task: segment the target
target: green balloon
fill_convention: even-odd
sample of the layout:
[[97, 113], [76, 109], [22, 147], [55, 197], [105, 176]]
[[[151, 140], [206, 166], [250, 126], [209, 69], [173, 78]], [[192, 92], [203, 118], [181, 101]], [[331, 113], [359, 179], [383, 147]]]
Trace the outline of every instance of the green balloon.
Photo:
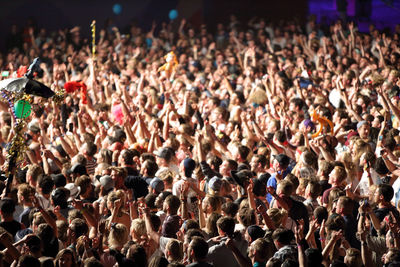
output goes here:
[[22, 118], [27, 118], [31, 113], [31, 106], [29, 102], [25, 100], [19, 100], [15, 103], [14, 107], [15, 111], [15, 115], [16, 117], [21, 119]]

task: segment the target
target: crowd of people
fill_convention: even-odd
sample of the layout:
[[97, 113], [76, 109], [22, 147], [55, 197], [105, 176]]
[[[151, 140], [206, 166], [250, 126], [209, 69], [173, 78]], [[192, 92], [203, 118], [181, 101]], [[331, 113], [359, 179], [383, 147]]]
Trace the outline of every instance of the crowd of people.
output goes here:
[[[0, 225], [0, 265], [73, 267], [78, 266], [239, 266], [349, 266], [400, 266], [400, 221], [399, 210], [400, 188], [400, 102], [400, 26], [391, 32], [382, 32], [371, 25], [369, 33], [360, 33], [355, 24], [338, 21], [329, 25], [320, 25], [311, 17], [304, 26], [289, 20], [274, 25], [259, 17], [244, 23], [232, 16], [229, 23], [217, 24], [214, 34], [204, 25], [196, 29], [184, 19], [177, 24], [154, 24], [148, 33], [133, 24], [122, 31], [112, 25], [106, 25], [97, 32], [96, 55], [92, 55], [91, 40], [83, 38], [79, 27], [51, 32], [30, 26], [22, 30], [14, 25], [6, 41], [7, 51], [0, 55], [1, 79], [15, 77], [36, 57], [40, 58], [42, 71], [36, 73], [36, 78], [58, 93], [70, 82], [76, 82], [88, 89], [65, 90], [65, 100], [61, 104], [48, 99], [32, 97], [32, 113], [26, 120], [26, 147], [16, 169], [10, 192], [5, 191], [5, 167], [1, 176]], [[14, 135], [16, 120], [7, 100], [0, 101], [0, 163], [6, 167], [9, 145]], [[162, 68], [169, 51], [176, 53], [177, 65]]]

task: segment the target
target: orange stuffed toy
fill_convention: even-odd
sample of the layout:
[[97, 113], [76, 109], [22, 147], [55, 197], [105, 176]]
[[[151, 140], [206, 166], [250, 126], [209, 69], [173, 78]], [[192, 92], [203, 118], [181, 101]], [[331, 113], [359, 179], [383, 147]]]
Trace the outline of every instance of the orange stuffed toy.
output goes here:
[[332, 136], [333, 134], [333, 124], [330, 120], [325, 117], [321, 116], [314, 110], [311, 115], [311, 119], [313, 122], [317, 122], [319, 123], [319, 127], [316, 133], [315, 133], [310, 137], [315, 138], [320, 135], [324, 127], [328, 127], [326, 126], [329, 125]]
[[65, 89], [67, 93], [72, 93], [78, 90], [80, 90], [81, 98], [83, 104], [87, 104], [87, 87], [85, 83], [83, 82], [72, 81], [70, 82], [66, 82], [64, 85], [64, 89]]
[[174, 71], [178, 64], [177, 58], [174, 52], [172, 51], [165, 55], [164, 57], [166, 61], [166, 63], [159, 68], [158, 71], [158, 72], [163, 71], [165, 72], [167, 78], [169, 79], [173, 71]]

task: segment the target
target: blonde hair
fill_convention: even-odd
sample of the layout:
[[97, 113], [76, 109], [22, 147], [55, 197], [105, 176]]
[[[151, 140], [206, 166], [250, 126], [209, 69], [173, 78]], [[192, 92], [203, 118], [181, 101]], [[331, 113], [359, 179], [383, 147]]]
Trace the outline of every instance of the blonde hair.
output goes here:
[[126, 243], [128, 242], [128, 231], [125, 225], [121, 224], [122, 223], [118, 223], [116, 224], [112, 224], [108, 238], [108, 243], [110, 248], [116, 248], [121, 247]]
[[170, 239], [166, 245], [165, 250], [167, 255], [167, 251], [170, 252], [169, 255], [170, 261], [174, 261], [179, 262], [183, 259], [183, 243], [176, 239]]
[[267, 210], [268, 217], [269, 216], [273, 222], [275, 227], [278, 228], [280, 227], [282, 223], [284, 218], [287, 214], [287, 212], [283, 210], [276, 208], [271, 208]]
[[145, 221], [142, 219], [136, 218], [138, 219], [134, 219], [131, 224], [131, 231], [133, 231], [137, 237], [140, 237], [144, 235], [147, 235], [146, 227], [145, 225]]

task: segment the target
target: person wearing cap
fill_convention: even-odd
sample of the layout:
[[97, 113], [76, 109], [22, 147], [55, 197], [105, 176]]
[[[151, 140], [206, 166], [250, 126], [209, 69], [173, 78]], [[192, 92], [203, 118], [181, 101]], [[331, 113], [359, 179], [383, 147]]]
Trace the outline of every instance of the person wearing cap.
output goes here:
[[[289, 165], [290, 163], [290, 159], [287, 155], [283, 154], [279, 154], [274, 156], [273, 163], [273, 172], [267, 182], [267, 187], [271, 186], [272, 187], [276, 190], [278, 182], [285, 178], [288, 173], [290, 173], [291, 169]], [[267, 201], [270, 203], [272, 200], [272, 196], [268, 192], [267, 197]]]
[[149, 185], [149, 191], [150, 193], [158, 195], [159, 194], [163, 191], [164, 191], [164, 182], [160, 179], [156, 177], [152, 179]]
[[156, 155], [156, 162], [159, 168], [157, 172], [156, 171], [155, 176], [159, 177], [160, 173], [165, 172], [163, 171], [169, 170], [175, 173], [175, 174], [179, 173], [179, 167], [174, 163], [175, 153], [172, 148], [168, 147], [164, 147], [153, 153]]

